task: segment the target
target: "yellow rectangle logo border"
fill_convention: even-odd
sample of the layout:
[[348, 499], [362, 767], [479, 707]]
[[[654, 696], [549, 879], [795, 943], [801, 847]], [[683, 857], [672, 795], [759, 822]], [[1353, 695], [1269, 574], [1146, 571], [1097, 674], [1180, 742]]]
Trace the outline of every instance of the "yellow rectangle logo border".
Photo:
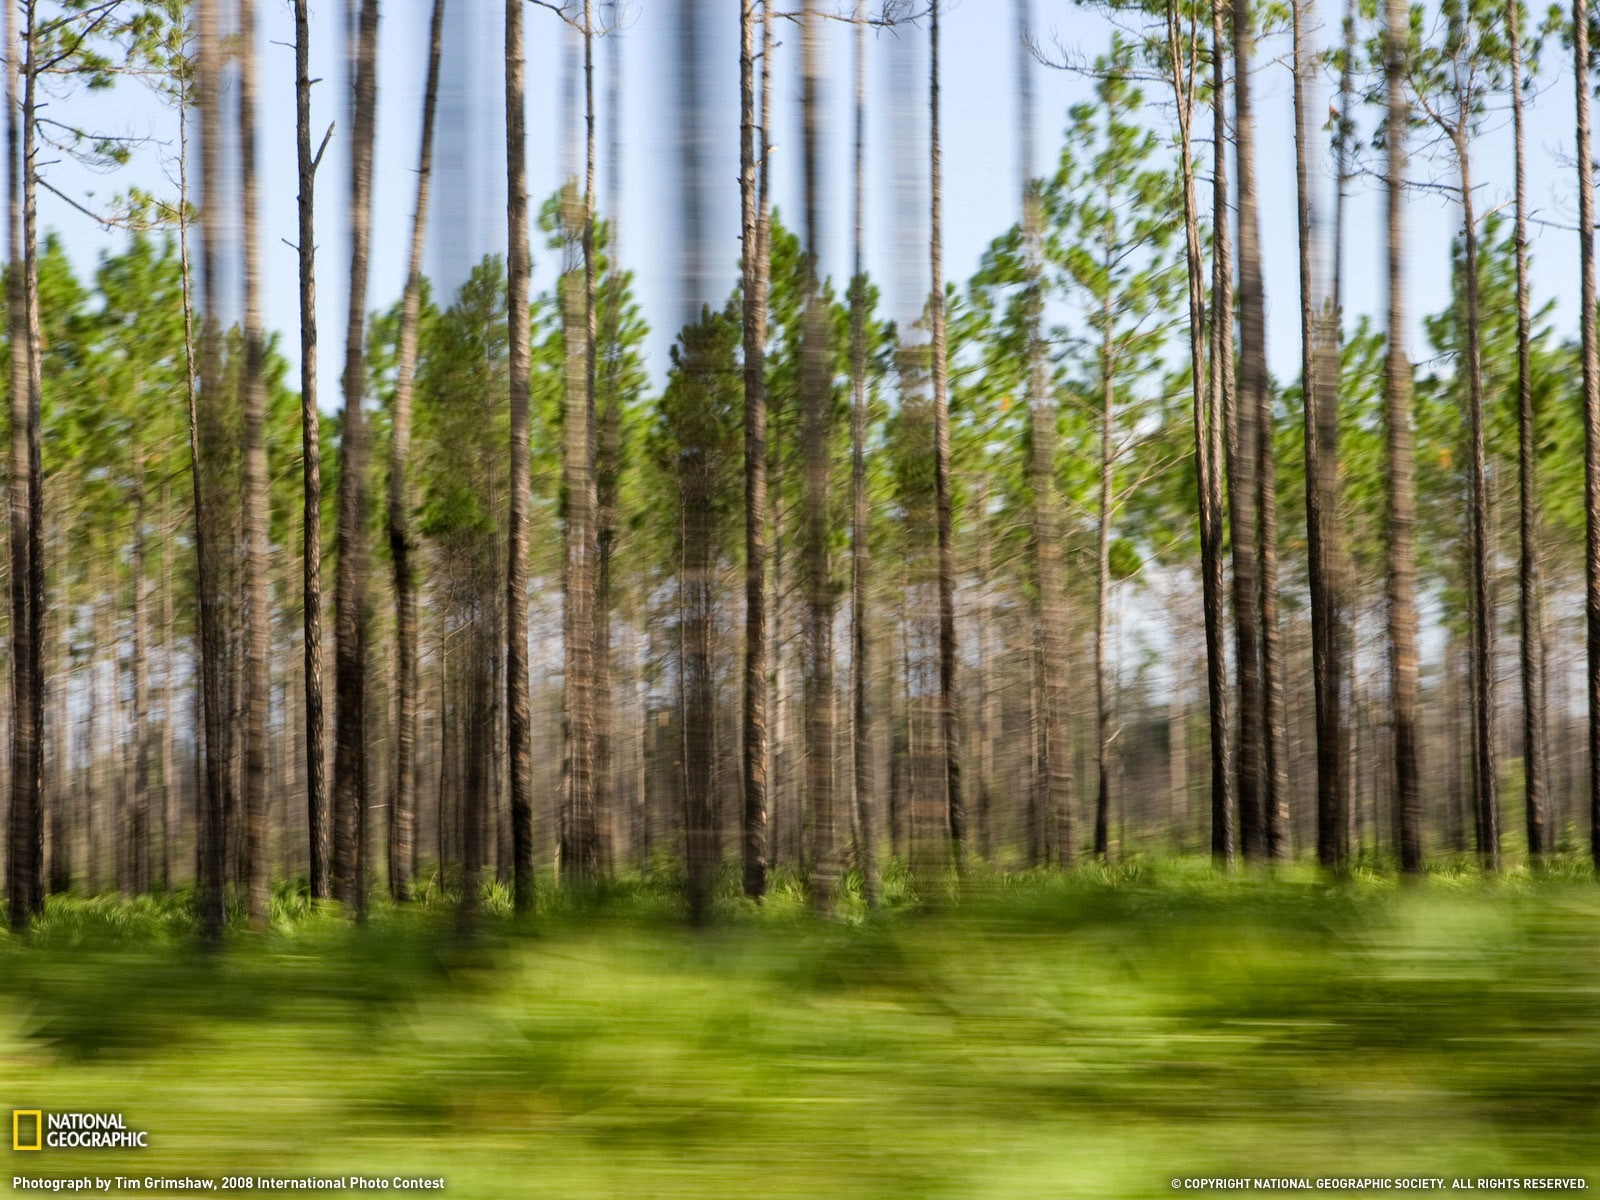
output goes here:
[[[42, 1110], [13, 1110], [13, 1151], [38, 1151], [42, 1149], [43, 1122]], [[20, 1119], [25, 1116], [33, 1116], [36, 1121], [36, 1134], [33, 1145], [22, 1146], [20, 1136]]]

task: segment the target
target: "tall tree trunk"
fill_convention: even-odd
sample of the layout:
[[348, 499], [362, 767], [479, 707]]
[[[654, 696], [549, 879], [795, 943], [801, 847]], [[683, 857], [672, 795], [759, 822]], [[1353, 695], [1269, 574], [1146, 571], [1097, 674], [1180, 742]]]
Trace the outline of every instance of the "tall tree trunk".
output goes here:
[[1469, 464], [1469, 577], [1473, 631], [1473, 747], [1476, 779], [1477, 851], [1484, 865], [1491, 870], [1499, 867], [1498, 772], [1494, 740], [1494, 613], [1490, 589], [1488, 490], [1483, 412], [1480, 309], [1476, 227], [1470, 165], [1470, 143], [1466, 129], [1470, 114], [1463, 99], [1454, 144], [1461, 190], [1467, 357]]
[[1018, 63], [1023, 221], [1026, 282], [1026, 317], [1031, 451], [1028, 467], [1032, 498], [1032, 551], [1038, 607], [1038, 637], [1041, 671], [1038, 713], [1043, 782], [1036, 808], [1029, 856], [1049, 862], [1052, 828], [1058, 835], [1057, 857], [1063, 865], [1073, 861], [1074, 774], [1067, 689], [1069, 684], [1066, 590], [1062, 563], [1060, 502], [1055, 481], [1058, 437], [1057, 416], [1042, 332], [1044, 297], [1042, 270], [1042, 196], [1033, 172], [1033, 95], [1028, 46], [1029, 0], [1018, 0]]
[[804, 691], [808, 803], [810, 816], [812, 900], [818, 911], [831, 911], [838, 874], [835, 851], [833, 691], [833, 593], [829, 557], [829, 499], [832, 404], [830, 381], [829, 317], [820, 286], [820, 143], [822, 67], [821, 28], [815, 0], [805, 0], [803, 43], [803, 132], [806, 294], [802, 346], [803, 449], [805, 466], [802, 559], [806, 590]]
[[[785, 636], [785, 547], [781, 524], [782, 508], [769, 503], [768, 539], [771, 547], [772, 577], [767, 600], [769, 623], [767, 639], [773, 665], [769, 677], [772, 723], [769, 753], [768, 872], [779, 865], [788, 847], [789, 828], [785, 821], [792, 822], [799, 805], [792, 800], [798, 794], [799, 782], [792, 767], [793, 757], [792, 655], [785, 652], [789, 640]], [[769, 422], [767, 469], [770, 496], [780, 494], [781, 477], [780, 428]]]
[[957, 646], [955, 623], [955, 573], [952, 538], [952, 510], [946, 322], [942, 254], [942, 215], [940, 13], [940, 0], [934, 0], [931, 10], [930, 35], [930, 310], [932, 329], [932, 366], [934, 405], [934, 446], [938, 552], [940, 735], [943, 750], [945, 795], [950, 851], [958, 869], [961, 865], [965, 840], [965, 814], [962, 779], [960, 718], [956, 680]]
[[1388, 308], [1387, 316], [1386, 421], [1388, 472], [1388, 635], [1395, 774], [1402, 871], [1412, 875], [1422, 870], [1422, 812], [1418, 754], [1418, 682], [1415, 535], [1415, 472], [1413, 450], [1411, 368], [1404, 349], [1406, 333], [1404, 299], [1404, 197], [1409, 109], [1404, 93], [1409, 14], [1404, 0], [1386, 0], [1384, 42], [1387, 107], [1385, 136], [1386, 160]]
[[[596, 510], [595, 683], [595, 806], [598, 816], [601, 871], [610, 874], [615, 864], [620, 817], [616, 789], [617, 737], [616, 691], [617, 657], [613, 648], [613, 610], [615, 603], [613, 568], [619, 509], [619, 485], [622, 468], [623, 419], [620, 374], [612, 350], [620, 351], [614, 299], [607, 309], [607, 319], [598, 344], [606, 347], [600, 354], [607, 367], [604, 382], [597, 382]], [[612, 297], [621, 295], [621, 269], [615, 266], [615, 239], [610, 240]]]
[[1530, 310], [1528, 272], [1524, 108], [1522, 92], [1521, 0], [1507, 0], [1506, 15], [1514, 138], [1514, 184], [1517, 314], [1519, 469], [1519, 591], [1520, 665], [1523, 707], [1523, 774], [1528, 854], [1536, 859], [1547, 851], [1547, 771], [1545, 662], [1539, 544], [1539, 503], [1535, 414], [1530, 356]]
[[198, 6], [198, 89], [201, 97], [202, 221], [201, 285], [205, 306], [201, 337], [199, 398], [191, 387], [190, 437], [193, 478], [200, 646], [199, 656], [203, 713], [205, 776], [197, 839], [202, 921], [207, 942], [217, 945], [224, 921], [225, 821], [228, 764], [227, 741], [227, 681], [224, 669], [225, 632], [215, 522], [218, 502], [215, 457], [219, 435], [217, 427], [221, 405], [220, 286], [218, 254], [223, 239], [219, 185], [222, 153], [221, 88], [223, 62], [216, 0], [201, 0]]
[[417, 185], [408, 270], [398, 334], [395, 394], [392, 421], [389, 490], [389, 534], [396, 606], [395, 757], [389, 820], [389, 881], [392, 898], [402, 902], [410, 899], [412, 865], [415, 849], [415, 772], [418, 674], [417, 581], [412, 559], [411, 496], [408, 480], [412, 396], [419, 336], [423, 252], [425, 246], [445, 0], [433, 0], [430, 24], [428, 65], [425, 84]]
[[[1107, 292], [1101, 315], [1103, 341], [1100, 349], [1101, 403], [1099, 438], [1097, 534], [1096, 539], [1096, 621], [1093, 654], [1095, 679], [1097, 784], [1093, 850], [1096, 857], [1103, 860], [1109, 857], [1109, 812], [1111, 800], [1111, 742], [1113, 717], [1108, 664], [1110, 628], [1110, 554], [1112, 514], [1114, 502], [1114, 448], [1113, 443], [1115, 351], [1112, 334], [1112, 297]], [[1108, 243], [1103, 268], [1110, 272], [1115, 251]]]
[[1186, 682], [1180, 669], [1175, 675], [1167, 701], [1167, 753], [1170, 844], [1175, 852], [1183, 852], [1187, 838], [1189, 798], [1188, 735], [1188, 699]]
[[853, 809], [856, 864], [862, 875], [864, 900], [869, 909], [877, 906], [877, 884], [873, 840], [873, 774], [871, 728], [869, 640], [867, 605], [870, 559], [865, 443], [867, 424], [867, 383], [866, 278], [864, 252], [866, 99], [866, 0], [857, 0], [855, 14], [854, 202], [853, 261], [851, 293], [852, 454], [852, 529], [851, 674], [852, 696]]
[[593, 386], [593, 258], [590, 222], [593, 175], [592, 37], [588, 33], [592, 0], [584, 0], [584, 87], [586, 99], [586, 174], [582, 196], [571, 195], [573, 210], [568, 229], [579, 224], [584, 257], [582, 292], [573, 291], [578, 280], [568, 279], [566, 295], [567, 337], [565, 409], [563, 427], [563, 474], [566, 511], [564, 526], [564, 714], [567, 765], [561, 829], [560, 862], [563, 881], [584, 887], [595, 880], [599, 869], [594, 786], [594, 766], [595, 530], [596, 491]]
[[[246, 606], [239, 590], [245, 582], [241, 553], [229, 553], [219, 564], [218, 577], [227, 580], [224, 596], [223, 676], [227, 683], [225, 730], [227, 752], [224, 799], [225, 861], [229, 880], [238, 890], [247, 886], [247, 844], [243, 810], [245, 753], [245, 658]], [[243, 487], [224, 485], [217, 511], [227, 511], [229, 540], [217, 547], [242, 547], [245, 541]], [[226, 412], [227, 436], [238, 438], [242, 430], [234, 409]], [[236, 403], [239, 397], [230, 393], [228, 399]]]
[[510, 454], [506, 612], [507, 658], [507, 736], [514, 851], [515, 903], [518, 912], [531, 912], [534, 905], [532, 775], [527, 598], [528, 514], [530, 482], [530, 317], [528, 300], [530, 261], [527, 189], [523, 23], [523, 0], [505, 0], [505, 93], [507, 140], [508, 287]]
[[[769, 623], [766, 638], [771, 669], [768, 674], [769, 697], [773, 723], [768, 748], [768, 814], [767, 853], [769, 870], [777, 865], [784, 848], [782, 820], [787, 813], [795, 827], [799, 829], [799, 773], [788, 768], [794, 759], [793, 656], [784, 653], [784, 544], [781, 525], [781, 510], [769, 500], [780, 491], [783, 457], [778, 428], [773, 425], [769, 410], [766, 467], [768, 496], [766, 537], [770, 544], [772, 576], [767, 605]], [[771, 260], [771, 222], [770, 215], [773, 90], [775, 42], [772, 7], [763, 0], [761, 18], [762, 43], [760, 75], [759, 157], [757, 191], [759, 257], [766, 285], [762, 290], [762, 351], [765, 355]], [[771, 405], [763, 378], [763, 398]]]
[[1338, 81], [1335, 151], [1336, 186], [1331, 289], [1337, 331], [1342, 335], [1343, 274], [1345, 235], [1345, 202], [1351, 171], [1350, 145], [1355, 131], [1351, 115], [1353, 106], [1357, 15], [1356, 0], [1346, 0], [1341, 25], [1341, 57]]
[[1213, 278], [1212, 387], [1214, 402], [1223, 414], [1228, 520], [1230, 526], [1240, 743], [1237, 759], [1236, 826], [1221, 831], [1213, 824], [1213, 856], [1231, 863], [1237, 837], [1249, 855], [1249, 829], [1259, 833], [1261, 802], [1262, 741], [1255, 542], [1254, 477], [1257, 459], [1255, 409], [1236, 395], [1234, 363], [1234, 317], [1229, 192], [1226, 169], [1225, 54], [1226, 40], [1223, 27], [1223, 0], [1214, 0], [1212, 7], [1213, 110], [1215, 147], [1213, 203]]
[[1578, 178], [1580, 260], [1580, 317], [1585, 445], [1585, 597], [1589, 758], [1590, 762], [1589, 802], [1591, 854], [1595, 867], [1600, 870], [1600, 364], [1596, 336], [1596, 293], [1594, 251], [1594, 186], [1589, 110], [1589, 57], [1587, 0], [1573, 0], [1574, 58], [1576, 106], [1575, 126]]
[[[977, 521], [974, 583], [980, 600], [976, 641], [977, 659], [977, 694], [979, 699], [977, 797], [974, 831], [975, 851], [980, 862], [993, 862], [994, 803], [996, 775], [996, 749], [1002, 720], [1000, 688], [996, 682], [997, 640], [1003, 646], [1004, 623], [1001, 614], [1000, 588], [996, 586], [993, 569], [993, 549], [985, 516], [980, 515]], [[989, 508], [989, 483], [981, 479], [974, 485], [973, 512], [986, 515]]]
[[[88, 763], [90, 802], [88, 819], [90, 836], [89, 885], [91, 895], [119, 887], [123, 840], [116, 825], [120, 813], [111, 796], [115, 785], [111, 769], [121, 743], [117, 723], [115, 640], [111, 630], [111, 608], [110, 565], [106, 558], [91, 553], [88, 572], [89, 620], [89, 646], [85, 664], [87, 669], [86, 758]], [[100, 671], [100, 656], [103, 651], [112, 652], [107, 671]]]
[[[1289, 858], [1291, 834], [1287, 769], [1289, 750], [1285, 729], [1282, 652], [1278, 613], [1279, 584], [1274, 423], [1270, 381], [1260, 391], [1258, 446], [1261, 457], [1257, 475], [1261, 540], [1260, 605], [1263, 724], [1263, 810], [1262, 852], [1275, 859]], [[1264, 367], [1259, 374], [1266, 379]]]
[[898, 617], [899, 652], [899, 686], [893, 689], [898, 708], [893, 768], [891, 808], [891, 841], [896, 853], [915, 864], [920, 851], [919, 830], [922, 778], [920, 755], [923, 749], [917, 739], [916, 705], [912, 697], [913, 683], [911, 644], [913, 619], [909, 580], [910, 574], [908, 556], [902, 554], [900, 566], [900, 603]]
[[741, 200], [743, 251], [743, 328], [745, 540], [745, 654], [743, 687], [742, 768], [743, 796], [742, 847], [744, 894], [758, 900], [765, 894], [768, 859], [767, 732], [766, 524], [767, 520], [765, 352], [767, 276], [764, 197], [758, 195], [757, 154], [765, 158], [765, 139], [757, 140], [754, 69], [756, 30], [753, 0], [741, 0]]
[[[686, 840], [687, 891], [690, 919], [698, 925], [709, 915], [717, 856], [715, 797], [715, 677], [714, 657], [715, 485], [706, 464], [711, 448], [703, 442], [684, 447], [695, 452], [685, 455], [679, 468], [681, 565], [679, 575], [681, 626], [680, 668], [681, 672], [682, 786]], [[696, 371], [704, 373], [708, 365], [691, 350]]]
[[255, 0], [239, 0], [238, 71], [244, 297], [243, 481], [245, 637], [245, 686], [246, 690], [244, 798], [247, 911], [252, 927], [264, 927], [268, 918], [270, 860], [267, 845], [269, 766], [271, 613], [268, 575], [270, 550], [266, 386], [263, 374], [265, 345], [261, 314], [256, 131]]
[[[226, 716], [224, 722], [226, 761], [224, 800], [224, 852], [228, 879], [239, 890], [246, 886], [246, 831], [243, 820], [245, 745], [245, 599], [239, 591], [245, 581], [242, 554], [232, 552], [234, 547], [242, 547], [245, 541], [243, 489], [230, 480], [223, 482], [214, 511], [227, 513], [227, 541], [219, 543], [218, 579], [226, 580], [223, 604], [223, 677], [226, 682]], [[222, 418], [227, 432], [222, 436], [238, 439], [242, 431], [235, 406], [241, 398], [231, 390], [227, 396], [228, 406]], [[222, 352], [226, 372], [227, 350]]]
[[[1302, 382], [1306, 506], [1317, 773], [1317, 843], [1319, 863], [1327, 870], [1342, 869], [1347, 855], [1340, 665], [1342, 642], [1335, 578], [1338, 447], [1337, 307], [1318, 317], [1313, 208], [1310, 192], [1310, 147], [1314, 144], [1308, 118], [1309, 10], [1307, 0], [1295, 0], [1293, 7], [1294, 37], [1294, 89]], [[1274, 858], [1289, 857], [1289, 829], [1280, 821], [1268, 825], [1277, 838], [1270, 849]]]
[[1461, 769], [1459, 707], [1460, 688], [1455, 635], [1447, 632], [1441, 667], [1440, 700], [1441, 720], [1440, 753], [1444, 763], [1439, 772], [1446, 799], [1443, 815], [1443, 844], [1448, 853], [1459, 854], [1466, 848], [1462, 814], [1462, 804], [1465, 793]]
[[362, 408], [365, 371], [364, 338], [371, 223], [379, 0], [361, 0], [358, 31], [354, 39], [350, 195], [351, 257], [343, 387], [344, 402], [339, 481], [339, 547], [336, 577], [336, 692], [334, 786], [335, 839], [333, 881], [336, 898], [362, 914], [365, 908], [366, 742], [366, 438]]
[[[1339, 138], [1337, 142], [1335, 226], [1333, 236], [1332, 311], [1330, 343], [1325, 349], [1330, 359], [1325, 392], [1333, 398], [1323, 407], [1322, 418], [1333, 426], [1330, 454], [1336, 454], [1339, 405], [1342, 401], [1343, 282], [1347, 192], [1351, 175], [1351, 147], [1355, 123], [1349, 118], [1353, 108], [1357, 10], [1355, 0], [1347, 0], [1342, 25], [1342, 59], [1338, 86]], [[1329, 649], [1339, 670], [1339, 696], [1342, 716], [1353, 707], [1359, 591], [1353, 559], [1335, 537], [1331, 545], [1337, 640]], [[1340, 722], [1341, 804], [1343, 815], [1340, 836], [1345, 859], [1350, 855], [1349, 831], [1354, 771], [1350, 749], [1352, 740], [1347, 719]], [[1342, 506], [1335, 492], [1335, 534]]]
[[[1212, 853], [1225, 864], [1232, 855], [1234, 803], [1232, 786], [1227, 681], [1222, 514], [1220, 464], [1219, 364], [1212, 362], [1209, 381], [1205, 368], [1205, 281], [1193, 158], [1194, 74], [1200, 55], [1198, 30], [1192, 27], [1185, 50], [1176, 0], [1169, 0], [1166, 8], [1168, 49], [1180, 130], [1180, 166], [1183, 194], [1190, 330], [1192, 413], [1201, 553], [1202, 597], [1207, 663], [1208, 732], [1210, 748]], [[1226, 154], [1225, 143], [1218, 138], [1215, 151], [1219, 164]], [[1215, 111], [1220, 114], [1222, 102], [1219, 95]]]
[[[1248, 476], [1239, 469], [1236, 484], [1244, 511], [1254, 504], [1253, 519], [1235, 529], [1236, 602], [1249, 611], [1250, 639], [1248, 662], [1245, 650], [1246, 630], [1240, 629], [1241, 705], [1257, 705], [1254, 755], [1257, 787], [1253, 790], [1240, 781], [1240, 837], [1245, 858], [1258, 858], [1267, 851], [1267, 833], [1282, 792], [1276, 756], [1282, 733], [1277, 665], [1274, 447], [1270, 389], [1266, 363], [1265, 308], [1254, 163], [1253, 109], [1251, 97], [1254, 39], [1248, 0], [1232, 0], [1239, 281], [1238, 301], [1240, 374], [1237, 402], [1240, 446], [1235, 459], [1236, 471], [1253, 458]], [[1249, 559], [1250, 592], [1245, 592], [1237, 578], [1241, 552]], [[1245, 698], [1247, 672], [1256, 676]], [[1252, 713], [1242, 712], [1248, 726]]]
[[[53, 765], [53, 779], [41, 778], [42, 801], [47, 810], [45, 818], [48, 823], [47, 876], [46, 886], [49, 892], [66, 892], [72, 888], [77, 832], [74, 813], [71, 743], [72, 720], [69, 710], [70, 698], [67, 688], [56, 688], [52, 698], [54, 711], [49, 730], [48, 750], [41, 746], [45, 760]], [[41, 647], [41, 667], [61, 678], [68, 670], [71, 634], [70, 627]], [[60, 530], [50, 540], [50, 552], [58, 565], [70, 540]], [[42, 656], [47, 650], [54, 655], [50, 667], [43, 667]]]
[[160, 509], [164, 523], [160, 552], [160, 594], [159, 625], [163, 633], [161, 702], [163, 711], [160, 756], [162, 829], [159, 847], [159, 886], [163, 892], [170, 893], [174, 889], [173, 854], [177, 825], [177, 789], [175, 775], [175, 709], [178, 693], [174, 683], [176, 672], [174, 599], [171, 544], [176, 525], [170, 494], [170, 479], [163, 476], [160, 492]]
[[27, 317], [28, 365], [28, 471], [29, 475], [28, 566], [30, 602], [28, 637], [31, 643], [30, 703], [33, 748], [29, 786], [33, 798], [32, 841], [29, 851], [32, 863], [33, 911], [43, 913], [43, 882], [42, 758], [41, 739], [44, 727], [44, 675], [41, 659], [45, 644], [44, 501], [41, 442], [42, 354], [37, 222], [37, 82], [41, 73], [36, 32], [38, 17], [36, 0], [26, 0], [27, 36], [23, 121], [24, 297]]
[[[17, 34], [17, 5], [7, 3], [3, 16], [6, 49], [8, 234], [7, 307], [7, 337], [10, 348], [9, 411], [10, 423], [7, 483], [9, 572], [11, 721], [9, 732], [10, 774], [6, 810], [6, 889], [10, 927], [14, 933], [25, 933], [33, 910], [34, 885], [29, 872], [44, 872], [42, 848], [44, 815], [42, 789], [36, 798], [28, 788], [26, 699], [31, 685], [27, 641], [29, 598], [27, 587], [28, 542], [26, 534], [28, 507], [27, 441], [28, 358], [32, 348], [28, 342], [23, 277], [25, 269], [22, 248], [22, 155], [20, 111], [21, 50]], [[57, 867], [66, 861], [59, 841], [52, 839], [51, 884], [64, 874]], [[42, 846], [36, 863], [30, 850], [36, 838]], [[68, 793], [63, 788], [56, 810], [65, 806]]]
[[197, 896], [203, 904], [206, 899], [206, 867], [209, 794], [208, 772], [209, 763], [205, 680], [201, 669], [204, 640], [198, 627], [200, 615], [197, 611], [194, 634], [191, 700], [191, 722], [194, 732], [191, 768], [191, 785], [195, 836], [193, 842], [193, 873]]
[[580, 876], [590, 881], [600, 877], [600, 785], [597, 749], [600, 720], [598, 716], [598, 669], [600, 662], [600, 618], [596, 615], [600, 599], [600, 567], [598, 563], [598, 476], [595, 467], [595, 344], [598, 330], [595, 315], [595, 67], [594, 0], [584, 0], [584, 201], [582, 237], [584, 256], [584, 428], [586, 432], [587, 481], [583, 486], [589, 544], [589, 628], [578, 631], [589, 649], [589, 785], [586, 792], [573, 791], [573, 844]]
[[150, 890], [150, 758], [148, 662], [151, 656], [151, 638], [146, 581], [146, 521], [145, 452], [136, 435], [131, 455], [134, 475], [134, 519], [130, 560], [132, 624], [131, 671], [131, 736], [134, 761], [129, 818], [130, 887], [138, 895]]
[[485, 858], [488, 813], [491, 788], [492, 743], [495, 738], [493, 664], [496, 652], [492, 617], [483, 610], [492, 593], [492, 587], [484, 587], [468, 619], [470, 643], [465, 682], [466, 702], [464, 749], [465, 766], [461, 818], [463, 884], [457, 916], [463, 930], [469, 929], [478, 912], [481, 876]]
[[610, 45], [606, 109], [610, 198], [609, 235], [606, 246], [612, 295], [598, 339], [605, 348], [596, 364], [604, 363], [605, 375], [596, 388], [596, 529], [597, 569], [595, 611], [595, 806], [601, 820], [602, 869], [609, 873], [613, 869], [620, 823], [616, 789], [617, 715], [613, 689], [616, 669], [613, 647], [613, 562], [617, 533], [620, 476], [622, 470], [623, 426], [619, 303], [624, 284], [620, 253], [622, 149], [620, 0], [609, 0], [610, 19], [605, 38]]
[[442, 628], [437, 640], [436, 691], [438, 741], [436, 746], [437, 768], [435, 823], [436, 876], [442, 891], [446, 885], [449, 861], [448, 844], [448, 808], [453, 780], [451, 774], [456, 759], [452, 728], [450, 657], [450, 641]]
[[7, 52], [10, 266], [8, 279], [11, 355], [11, 420], [8, 500], [10, 521], [12, 686], [11, 788], [6, 875], [10, 925], [13, 933], [26, 934], [32, 916], [43, 909], [43, 823], [39, 763], [39, 726], [33, 706], [40, 646], [33, 636], [38, 595], [32, 590], [35, 498], [30, 446], [38, 347], [31, 315], [36, 305], [35, 256], [32, 243], [35, 224], [32, 193], [32, 156], [34, 12], [31, 2], [25, 7], [27, 52], [24, 119], [28, 128], [19, 135], [17, 94], [20, 60], [13, 4], [4, 6]]
[[316, 311], [314, 186], [322, 151], [312, 154], [310, 128], [310, 40], [308, 0], [295, 0], [298, 194], [298, 231], [303, 473], [303, 578], [302, 582], [306, 776], [310, 893], [314, 900], [331, 896], [330, 837], [325, 772], [322, 641], [320, 412], [317, 399], [318, 331]]

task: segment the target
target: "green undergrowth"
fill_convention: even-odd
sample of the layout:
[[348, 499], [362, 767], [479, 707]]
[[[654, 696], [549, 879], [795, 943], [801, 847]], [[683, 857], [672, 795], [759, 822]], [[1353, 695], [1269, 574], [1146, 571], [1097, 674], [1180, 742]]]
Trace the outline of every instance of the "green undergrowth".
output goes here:
[[917, 885], [896, 868], [886, 873], [884, 909], [869, 915], [852, 887], [834, 920], [810, 916], [798, 881], [780, 874], [765, 905], [741, 900], [730, 876], [708, 926], [687, 928], [668, 869], [577, 898], [544, 891], [535, 917], [513, 919], [506, 894], [487, 888], [483, 915], [469, 927], [431, 882], [412, 906], [376, 904], [359, 925], [283, 886], [266, 931], [235, 922], [219, 952], [199, 949], [188, 899], [54, 899], [28, 944], [0, 941], [0, 1106], [115, 1112], [151, 1135], [147, 1151], [43, 1152], [6, 1165], [35, 1174], [438, 1176], [451, 1196], [1170, 1196], [1173, 1177], [1583, 1176], [1600, 1157], [1600, 888], [1579, 868], [1483, 877], [1466, 862], [1408, 886], [1374, 870], [1329, 884], [1308, 868], [1220, 875], [1206, 862], [1169, 860], [1051, 875], [973, 874]]

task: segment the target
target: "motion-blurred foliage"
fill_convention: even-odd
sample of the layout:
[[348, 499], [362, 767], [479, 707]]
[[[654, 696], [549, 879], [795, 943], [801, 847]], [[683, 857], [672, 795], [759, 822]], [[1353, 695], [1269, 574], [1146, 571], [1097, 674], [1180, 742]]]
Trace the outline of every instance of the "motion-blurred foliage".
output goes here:
[[32, 947], [0, 942], [0, 1103], [119, 1112], [152, 1135], [147, 1152], [43, 1153], [26, 1165], [41, 1172], [443, 1175], [453, 1196], [969, 1196], [1167, 1194], [1173, 1175], [1575, 1174], [1600, 1151], [1600, 895], [1585, 879], [1438, 875], [1411, 889], [1372, 876], [1332, 887], [1305, 873], [1224, 879], [1202, 864], [1167, 862], [1085, 872], [1077, 878], [981, 877], [912, 906], [912, 882], [891, 877], [889, 914], [819, 924], [781, 879], [764, 911], [727, 897], [721, 923], [696, 934], [678, 924], [675, 880], [665, 873], [580, 899], [550, 895], [539, 919], [519, 928], [490, 912], [465, 939], [448, 901], [378, 911], [357, 928], [281, 889], [270, 933], [235, 932], [221, 954], [196, 951], [186, 902], [53, 900]]

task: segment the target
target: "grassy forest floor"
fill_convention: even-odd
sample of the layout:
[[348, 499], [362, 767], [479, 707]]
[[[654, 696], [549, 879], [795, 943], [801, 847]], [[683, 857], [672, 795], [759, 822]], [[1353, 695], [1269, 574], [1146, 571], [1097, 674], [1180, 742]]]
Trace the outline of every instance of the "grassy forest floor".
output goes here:
[[718, 923], [697, 933], [682, 926], [667, 878], [625, 884], [580, 910], [553, 902], [524, 928], [491, 911], [466, 943], [444, 904], [377, 909], [360, 929], [281, 893], [270, 933], [234, 932], [220, 955], [200, 953], [181, 902], [55, 899], [30, 947], [0, 940], [0, 1106], [117, 1113], [150, 1136], [146, 1151], [9, 1153], [0, 1193], [10, 1193], [13, 1174], [443, 1176], [449, 1197], [986, 1197], [1171, 1195], [1173, 1177], [1445, 1177], [1585, 1176], [1600, 1187], [1600, 889], [1585, 866], [1489, 879], [1445, 870], [1410, 888], [1376, 875], [1325, 885], [1306, 867], [1267, 876], [1218, 877], [1202, 862], [1162, 861], [1060, 877], [982, 877], [955, 903], [910, 904], [906, 881], [891, 881], [889, 912], [821, 923], [783, 886], [760, 911], [730, 897]]

